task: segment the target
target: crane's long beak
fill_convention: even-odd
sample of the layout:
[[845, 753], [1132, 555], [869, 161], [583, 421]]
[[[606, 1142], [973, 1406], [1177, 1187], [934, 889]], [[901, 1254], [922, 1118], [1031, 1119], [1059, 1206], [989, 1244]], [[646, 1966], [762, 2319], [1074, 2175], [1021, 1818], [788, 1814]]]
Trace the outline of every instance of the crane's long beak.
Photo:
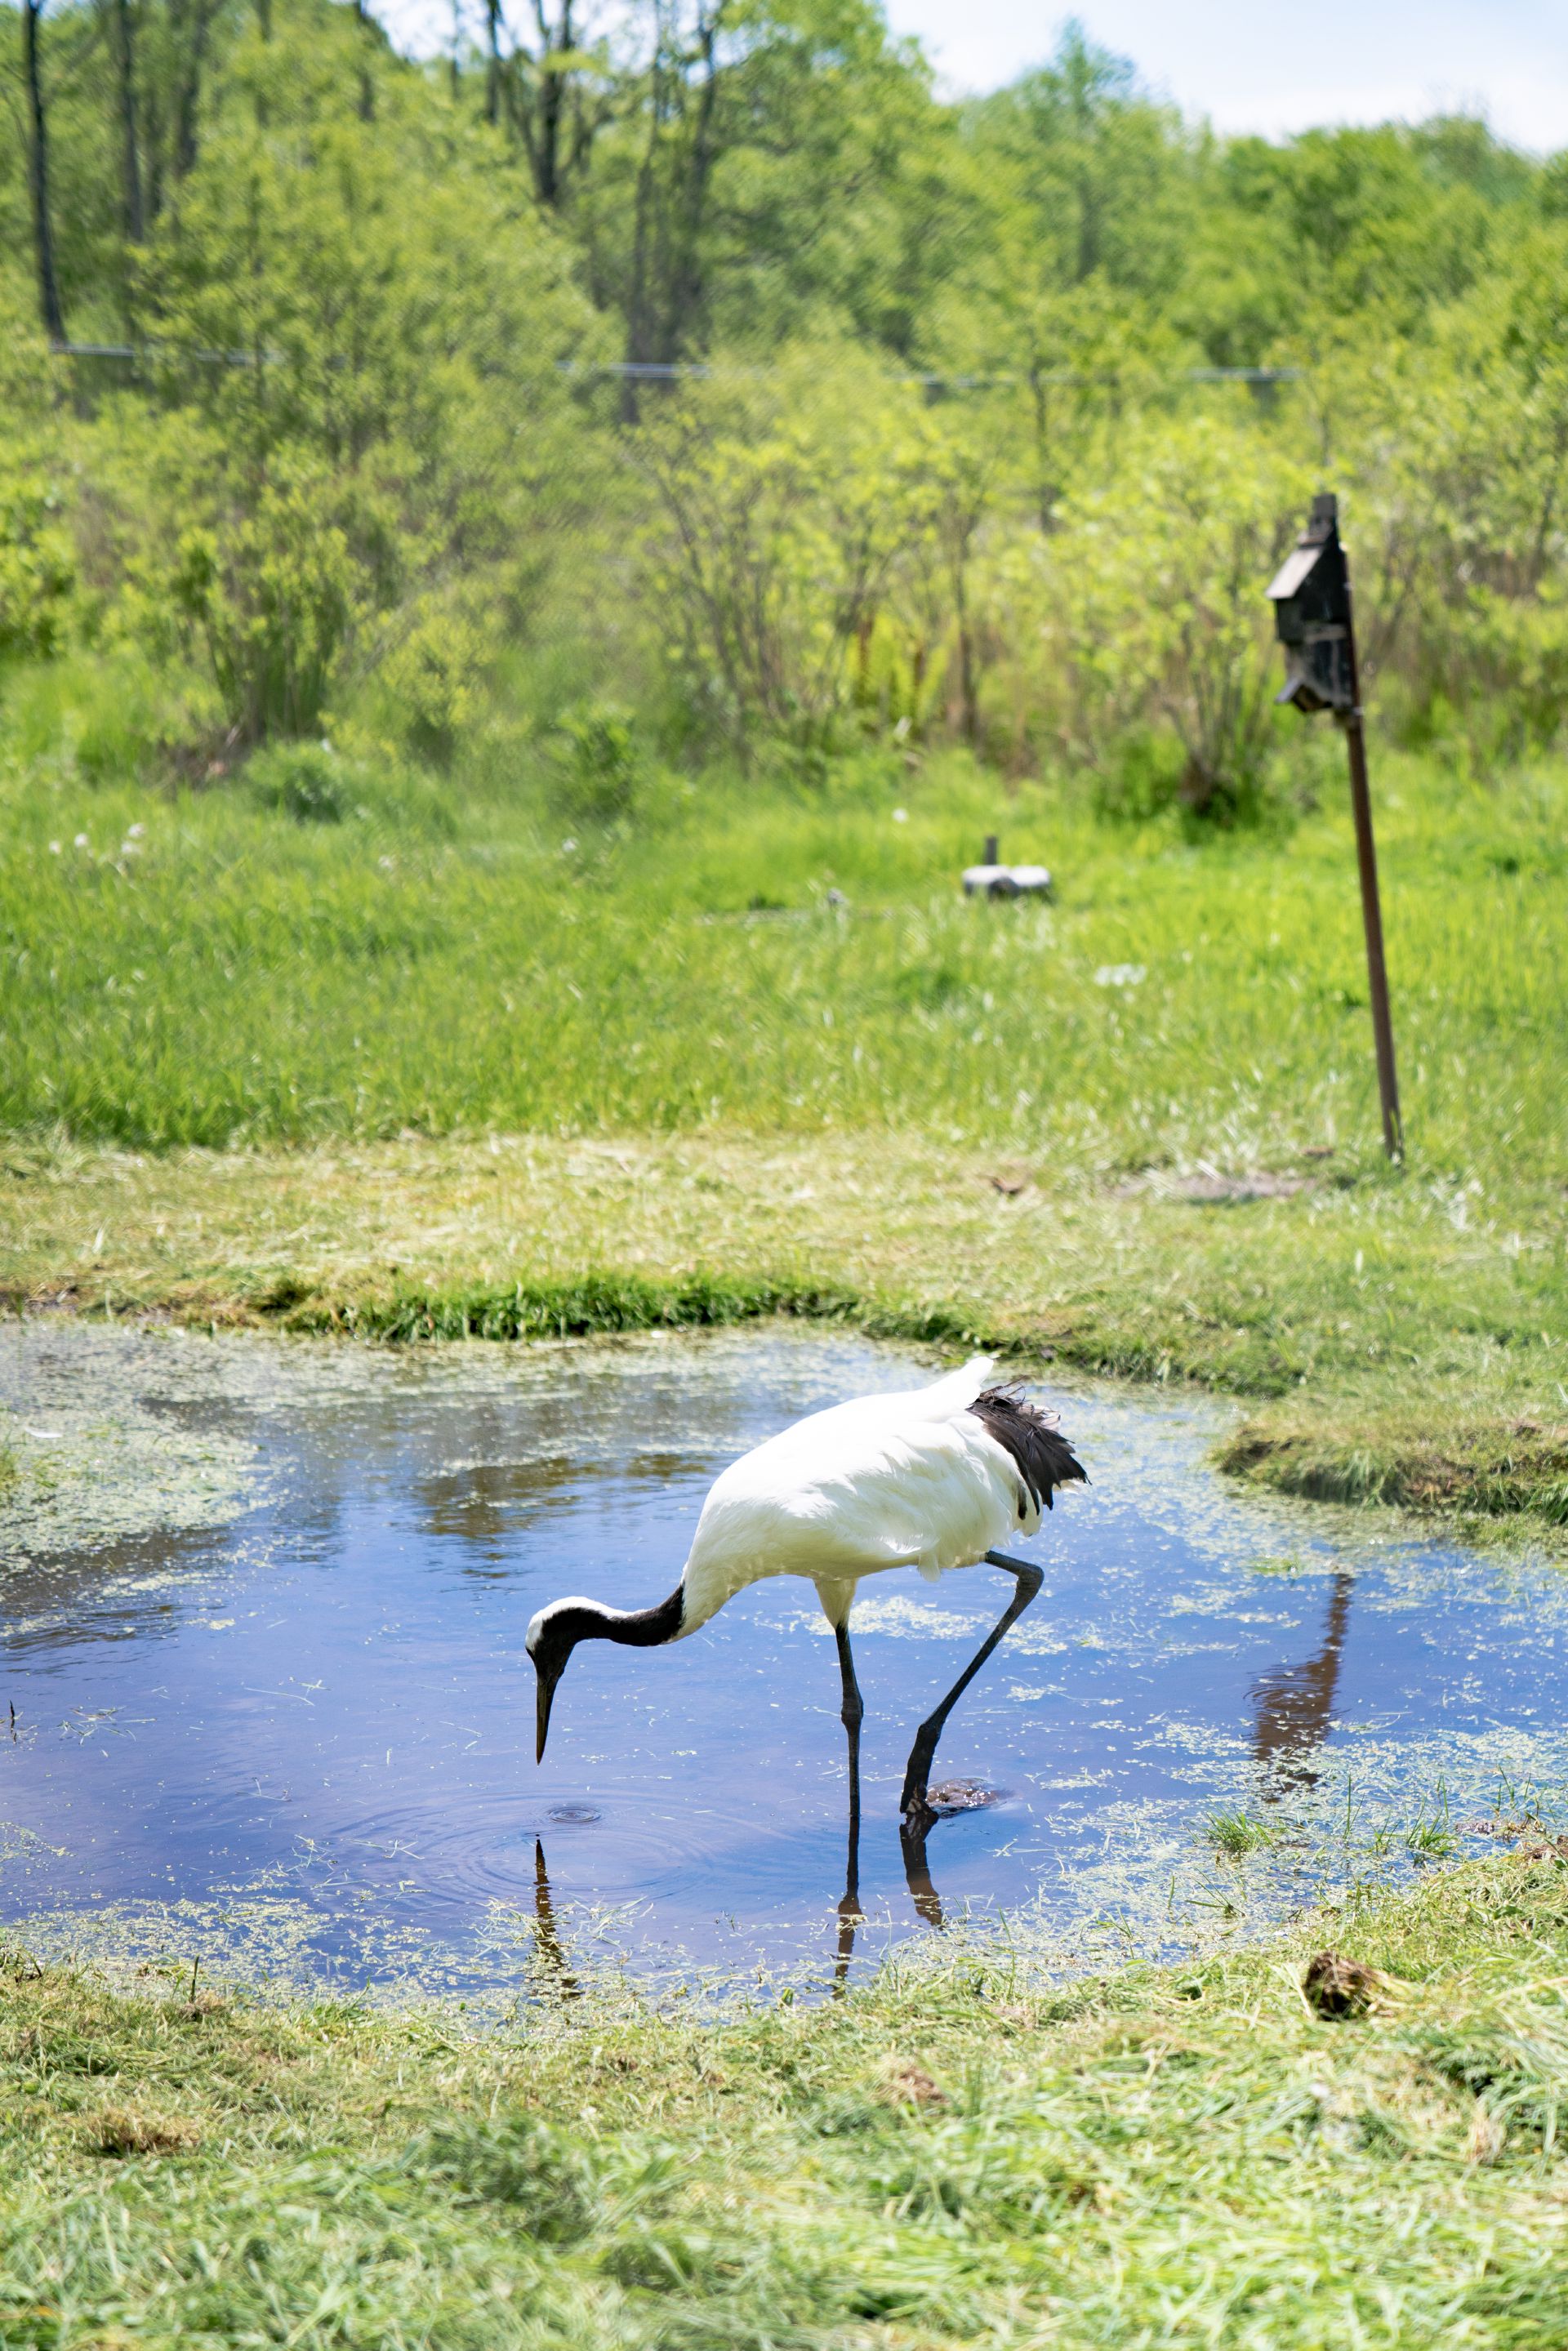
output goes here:
[[537, 1738], [536, 1761], [541, 1763], [545, 1752], [553, 1697], [560, 1677], [560, 1667], [549, 1670], [536, 1662], [537, 1686]]

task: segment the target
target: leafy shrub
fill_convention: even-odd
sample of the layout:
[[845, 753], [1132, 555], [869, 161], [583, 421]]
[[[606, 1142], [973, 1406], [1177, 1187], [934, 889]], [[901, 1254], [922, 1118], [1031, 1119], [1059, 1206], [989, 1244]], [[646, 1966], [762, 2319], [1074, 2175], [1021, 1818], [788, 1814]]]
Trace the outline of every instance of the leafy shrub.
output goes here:
[[233, 513], [223, 528], [196, 528], [183, 534], [166, 584], [172, 605], [189, 635], [205, 651], [230, 723], [246, 741], [310, 733], [318, 727], [329, 684], [364, 588], [344, 530], [325, 517], [308, 482], [267, 484], [250, 512]]
[[425, 613], [397, 644], [382, 665], [381, 677], [394, 699], [410, 746], [418, 755], [442, 767], [450, 764], [460, 735], [475, 714], [479, 685], [491, 651], [478, 625], [465, 614], [437, 611]]
[[71, 626], [77, 581], [75, 549], [66, 520], [62, 496], [44, 474], [27, 472], [0, 482], [0, 653], [51, 657], [62, 651]]
[[631, 715], [612, 704], [588, 703], [565, 711], [558, 723], [557, 748], [559, 780], [557, 795], [566, 813], [589, 821], [612, 822], [631, 813], [641, 764]]
[[914, 616], [899, 717], [921, 705], [926, 647], [948, 637], [946, 611], [932, 627], [931, 590], [940, 604], [965, 569], [977, 515], [969, 474], [905, 388], [891, 387], [879, 371], [841, 364], [825, 381], [821, 368], [782, 369], [769, 388], [699, 387], [641, 434], [637, 451], [663, 518], [647, 535], [651, 598], [672, 664], [687, 680], [694, 713], [745, 747], [767, 731], [819, 750], [835, 744], [848, 709], [883, 700], [883, 681], [870, 670], [876, 616], [889, 601], [902, 559]]
[[161, 669], [128, 649], [109, 652], [79, 647], [48, 662], [16, 666], [5, 680], [5, 743], [23, 761], [45, 764], [57, 771], [72, 768], [93, 785], [110, 785], [164, 775], [176, 747], [199, 740], [210, 744], [215, 715], [187, 679]]
[[[1460, 608], [1448, 616], [1446, 675], [1465, 681], [1461, 726], [1473, 750], [1485, 764], [1504, 763], [1552, 747], [1568, 719], [1568, 597], [1558, 581], [1547, 580], [1534, 597], [1508, 598], [1487, 587], [1473, 587]], [[1432, 694], [1432, 733], [1439, 733], [1440, 701]]]
[[263, 749], [251, 759], [246, 771], [251, 787], [264, 805], [278, 809], [302, 823], [337, 823], [342, 821], [352, 803], [341, 763], [326, 742], [285, 742]]
[[1310, 485], [1301, 468], [1246, 431], [1206, 420], [1190, 426], [1165, 427], [1150, 436], [1112, 487], [1066, 502], [1055, 547], [1059, 624], [1071, 668], [1071, 699], [1065, 725], [1071, 747], [1097, 762], [1153, 716], [1179, 741], [1185, 757], [1178, 798], [1197, 819], [1224, 824], [1258, 813], [1275, 729], [1276, 657], [1270, 612], [1260, 590], [1299, 528]]
[[361, 823], [392, 831], [447, 838], [456, 829], [449, 798], [434, 779], [385, 754], [371, 758], [345, 756], [324, 739], [317, 742], [285, 742], [266, 746], [252, 756], [246, 769], [246, 781], [261, 804], [305, 824]]
[[1110, 820], [1143, 823], [1176, 803], [1187, 761], [1179, 739], [1170, 731], [1144, 726], [1134, 728], [1109, 747], [1094, 776], [1094, 798], [1097, 812]]

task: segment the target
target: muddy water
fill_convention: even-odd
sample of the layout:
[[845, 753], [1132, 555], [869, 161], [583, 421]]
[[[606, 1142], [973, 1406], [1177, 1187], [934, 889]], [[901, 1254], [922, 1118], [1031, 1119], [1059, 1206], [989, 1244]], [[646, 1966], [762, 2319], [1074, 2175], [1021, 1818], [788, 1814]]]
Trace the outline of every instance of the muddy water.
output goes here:
[[[917, 1383], [932, 1366], [856, 1340], [784, 1331], [533, 1350], [458, 1346], [413, 1353], [29, 1324], [0, 1333], [0, 1423], [24, 1466], [1, 1511], [0, 1910], [41, 1947], [179, 1954], [280, 1975], [477, 1987], [520, 1981], [542, 1943], [565, 1964], [819, 1970], [842, 1945], [847, 1792], [834, 1647], [804, 1583], [758, 1586], [693, 1639], [662, 1653], [586, 1646], [560, 1687], [547, 1765], [535, 1768], [526, 1623], [542, 1600], [575, 1591], [636, 1606], [674, 1586], [706, 1485], [727, 1459], [789, 1419], [850, 1395]], [[1094, 1930], [1165, 1950], [1220, 1920], [1255, 1921], [1358, 1874], [1405, 1870], [1563, 1785], [1568, 1582], [1551, 1565], [1507, 1564], [1344, 1520], [1294, 1515], [1229, 1492], [1205, 1463], [1220, 1416], [1204, 1405], [1066, 1391], [1051, 1396], [1092, 1473], [1028, 1548], [1045, 1569], [1044, 1591], [954, 1714], [936, 1773], [997, 1792], [998, 1802], [936, 1824], [921, 1850], [898, 1838], [895, 1802], [913, 1729], [987, 1631], [1011, 1588], [992, 1571], [876, 1578], [853, 1618], [867, 1722], [855, 1961], [967, 1917], [1067, 1941]], [[1206, 1823], [1243, 1806], [1277, 1841], [1242, 1864], [1217, 1858]]]

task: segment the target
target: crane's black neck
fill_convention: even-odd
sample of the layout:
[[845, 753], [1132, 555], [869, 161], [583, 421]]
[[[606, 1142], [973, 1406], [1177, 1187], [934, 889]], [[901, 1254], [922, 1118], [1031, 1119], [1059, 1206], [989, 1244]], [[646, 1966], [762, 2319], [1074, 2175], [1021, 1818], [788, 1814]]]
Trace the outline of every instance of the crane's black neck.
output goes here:
[[664, 1602], [645, 1610], [626, 1612], [611, 1609], [594, 1602], [574, 1598], [557, 1603], [541, 1612], [529, 1627], [528, 1648], [538, 1673], [537, 1705], [537, 1759], [543, 1760], [554, 1693], [574, 1646], [584, 1639], [606, 1639], [627, 1646], [655, 1646], [676, 1638], [682, 1628], [685, 1592], [679, 1586]]
[[570, 1603], [550, 1611], [540, 1627], [533, 1659], [544, 1676], [560, 1672], [576, 1644], [583, 1640], [602, 1639], [627, 1646], [659, 1646], [675, 1639], [681, 1629], [684, 1601], [683, 1588], [677, 1587], [666, 1599], [653, 1606], [638, 1611], [622, 1612], [590, 1603]]

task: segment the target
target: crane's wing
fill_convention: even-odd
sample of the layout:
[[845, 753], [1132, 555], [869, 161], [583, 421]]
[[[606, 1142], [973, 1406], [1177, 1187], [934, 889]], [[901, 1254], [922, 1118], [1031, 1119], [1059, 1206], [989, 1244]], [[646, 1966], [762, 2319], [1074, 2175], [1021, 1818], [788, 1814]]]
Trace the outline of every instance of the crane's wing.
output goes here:
[[[718, 1478], [706, 1500], [685, 1570], [683, 1629], [693, 1629], [737, 1590], [762, 1576], [787, 1573], [849, 1582], [882, 1569], [909, 1565], [929, 1574], [974, 1562], [1005, 1538], [1038, 1527], [1040, 1494], [1029, 1471], [1048, 1467], [1033, 1458], [1049, 1424], [1033, 1427], [1027, 1406], [1014, 1405], [1009, 1392], [986, 1388], [993, 1361], [981, 1356], [924, 1390], [853, 1400], [800, 1421], [731, 1464]], [[1026, 1465], [996, 1431], [1009, 1409], [1028, 1426], [1031, 1458]], [[1055, 1476], [1040, 1478], [1046, 1494], [1063, 1474], [1079, 1474], [1064, 1445], [1065, 1462], [1050, 1461]], [[991, 1407], [987, 1420], [975, 1409], [985, 1398]]]
[[876, 1394], [850, 1400], [801, 1419], [769, 1439], [758, 1451], [814, 1447], [825, 1439], [834, 1439], [852, 1428], [871, 1432], [885, 1428], [949, 1421], [968, 1409], [986, 1389], [997, 1365], [993, 1357], [977, 1354], [959, 1369], [919, 1389]]
[[[987, 1387], [996, 1368], [996, 1358], [983, 1353], [971, 1357], [962, 1367], [921, 1389], [895, 1401], [912, 1408], [918, 1416], [937, 1420], [946, 1419], [967, 1408]], [[869, 1399], [880, 1403], [883, 1399]]]

